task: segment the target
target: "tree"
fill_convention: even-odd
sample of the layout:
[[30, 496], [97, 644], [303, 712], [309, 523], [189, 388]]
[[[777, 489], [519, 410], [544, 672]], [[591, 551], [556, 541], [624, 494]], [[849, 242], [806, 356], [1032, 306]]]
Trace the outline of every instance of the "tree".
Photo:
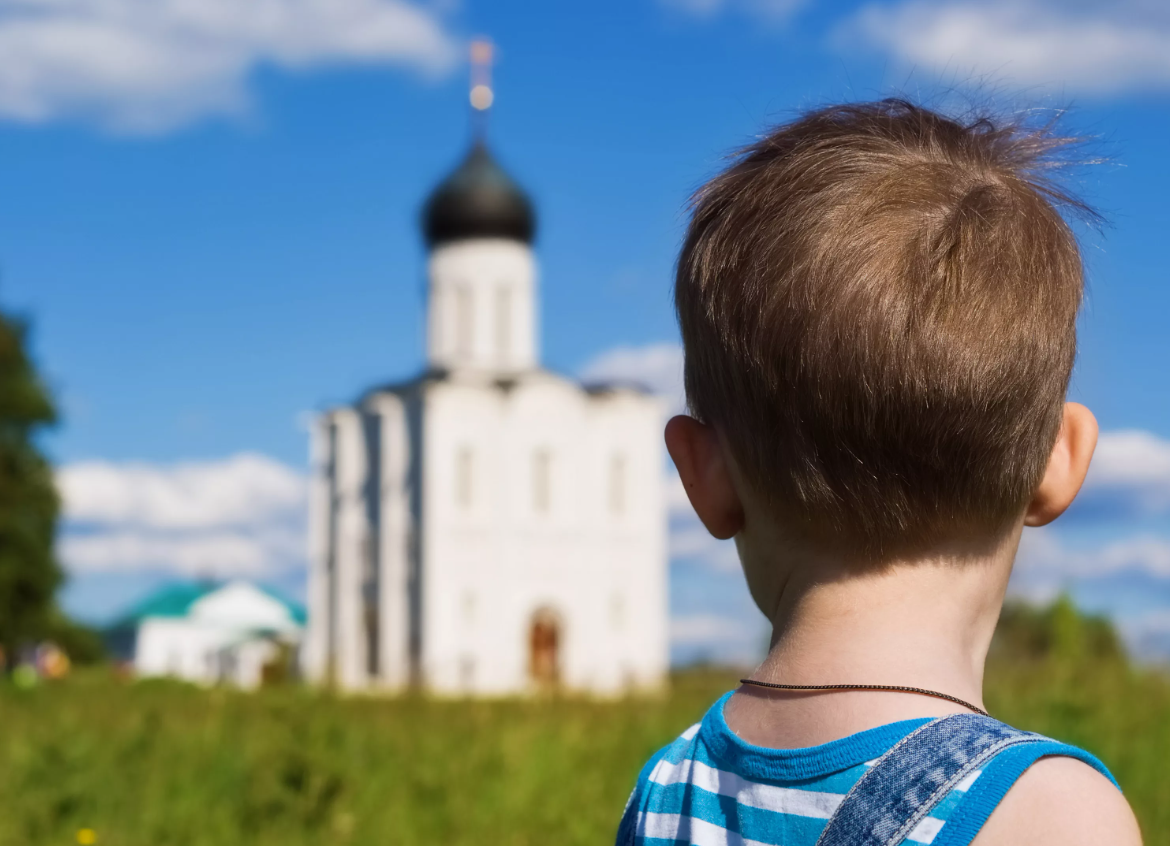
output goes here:
[[1041, 660], [1054, 659], [1072, 663], [1088, 659], [1099, 660], [1125, 661], [1125, 650], [1117, 631], [1108, 618], [1086, 614], [1078, 610], [1067, 594], [1062, 594], [1051, 605], [1040, 607], [1017, 601], [1010, 601], [1004, 606], [992, 646], [993, 655], [1013, 660]]
[[37, 433], [56, 421], [56, 410], [26, 351], [27, 327], [23, 321], [0, 312], [0, 643], [10, 660], [21, 643], [46, 636], [59, 625], [60, 615], [55, 606], [54, 594], [63, 581], [63, 573], [54, 555], [53, 544], [59, 503], [50, 466], [36, 445]]

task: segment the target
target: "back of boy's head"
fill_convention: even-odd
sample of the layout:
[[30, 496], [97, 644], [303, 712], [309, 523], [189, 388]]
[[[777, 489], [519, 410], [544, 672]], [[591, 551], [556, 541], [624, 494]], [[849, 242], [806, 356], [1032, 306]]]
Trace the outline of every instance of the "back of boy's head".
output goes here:
[[676, 300], [685, 350], [685, 383], [692, 414], [720, 430], [746, 480], [790, 530], [810, 540], [849, 546], [866, 558], [880, 558], [970, 536], [995, 537], [1020, 516], [1039, 483], [1061, 424], [1063, 404], [1075, 355], [1075, 326], [1084, 284], [1077, 241], [1055, 205], [1086, 210], [1041, 175], [1067, 138], [985, 119], [963, 124], [900, 100], [825, 108], [778, 129], [740, 153], [731, 166], [698, 191], [677, 272]]

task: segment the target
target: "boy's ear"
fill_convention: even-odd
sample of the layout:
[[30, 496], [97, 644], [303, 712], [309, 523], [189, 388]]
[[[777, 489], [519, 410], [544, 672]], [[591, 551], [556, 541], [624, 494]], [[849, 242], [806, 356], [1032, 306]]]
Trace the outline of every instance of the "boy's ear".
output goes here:
[[1098, 424], [1092, 412], [1082, 404], [1065, 403], [1063, 422], [1042, 480], [1026, 511], [1024, 523], [1028, 526], [1044, 526], [1059, 517], [1071, 504], [1084, 482], [1098, 438]]
[[687, 495], [696, 513], [708, 531], [715, 537], [722, 540], [733, 537], [742, 528], [744, 521], [743, 505], [733, 483], [723, 446], [715, 429], [688, 416], [679, 415], [668, 421], [665, 431], [666, 447], [677, 469]]

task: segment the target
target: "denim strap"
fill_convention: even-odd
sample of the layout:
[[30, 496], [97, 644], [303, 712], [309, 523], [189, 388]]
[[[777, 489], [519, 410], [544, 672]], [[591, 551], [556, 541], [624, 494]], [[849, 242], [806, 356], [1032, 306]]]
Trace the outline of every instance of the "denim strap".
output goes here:
[[831, 817], [815, 846], [897, 846], [957, 784], [1006, 748], [1020, 744], [1048, 741], [1044, 736], [1015, 729], [992, 718], [974, 714], [957, 714], [933, 720], [908, 735], [878, 759], [850, 790]]

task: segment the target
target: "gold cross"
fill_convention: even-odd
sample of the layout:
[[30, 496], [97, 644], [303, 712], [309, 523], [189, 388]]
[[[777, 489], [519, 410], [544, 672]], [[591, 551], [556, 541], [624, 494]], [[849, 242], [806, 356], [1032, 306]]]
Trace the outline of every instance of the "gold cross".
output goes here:
[[491, 73], [494, 50], [493, 44], [485, 38], [479, 38], [472, 41], [470, 47], [471, 75], [470, 103], [475, 110], [482, 112], [491, 107], [494, 97], [491, 85]]

